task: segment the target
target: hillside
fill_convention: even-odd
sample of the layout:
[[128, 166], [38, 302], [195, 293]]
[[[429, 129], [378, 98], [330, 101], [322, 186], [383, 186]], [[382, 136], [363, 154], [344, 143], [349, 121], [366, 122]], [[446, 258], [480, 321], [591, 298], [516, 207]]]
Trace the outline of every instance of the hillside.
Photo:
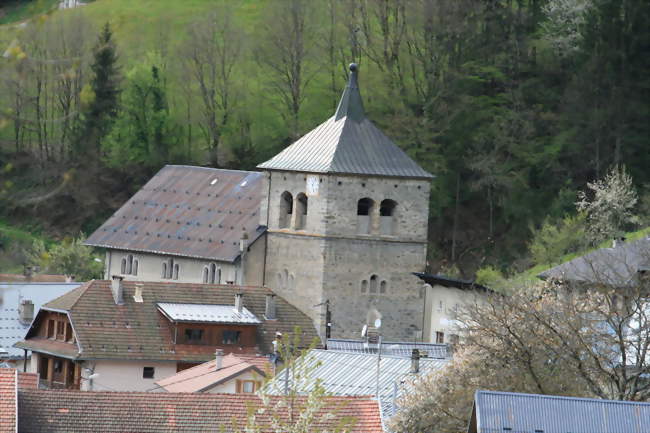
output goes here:
[[[0, 167], [11, 167], [0, 174], [0, 215], [10, 222], [35, 221], [54, 237], [91, 231], [166, 162], [251, 169], [330, 116], [346, 80], [346, 65], [352, 60], [360, 64], [360, 86], [369, 117], [427, 170], [434, 174], [430, 206], [430, 261], [432, 270], [456, 268], [468, 278], [481, 266], [518, 271], [532, 264], [526, 252], [532, 228], [574, 212], [575, 195], [590, 181], [602, 177], [613, 163], [626, 165], [642, 197], [648, 197], [650, 180], [648, 55], [643, 54], [650, 38], [645, 19], [650, 13], [648, 2], [582, 1], [495, 2], [490, 8], [480, 0], [389, 2], [384, 10], [374, 3], [242, 0], [238, 2], [198, 0], [96, 0], [80, 8], [40, 15], [50, 4], [42, 1], [27, 2], [0, 26], [0, 45], [7, 55], [1, 59]], [[115, 118], [111, 117], [97, 136], [85, 133], [93, 102], [91, 65], [103, 24], [109, 23], [117, 59]]]

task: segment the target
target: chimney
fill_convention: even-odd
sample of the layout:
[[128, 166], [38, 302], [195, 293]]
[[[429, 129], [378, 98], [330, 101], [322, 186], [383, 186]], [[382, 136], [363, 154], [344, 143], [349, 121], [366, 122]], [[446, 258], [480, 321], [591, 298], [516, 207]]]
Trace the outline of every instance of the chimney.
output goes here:
[[115, 303], [118, 305], [124, 304], [123, 297], [123, 277], [117, 275], [113, 275], [111, 283], [111, 289]]
[[235, 308], [239, 314], [240, 313], [241, 313], [243, 309], [243, 293], [237, 293], [235, 296]]
[[32, 301], [28, 299], [22, 299], [19, 308], [19, 318], [20, 322], [27, 325], [31, 324], [34, 317], [34, 305]]
[[266, 297], [266, 301], [265, 316], [267, 320], [275, 320], [276, 318], [276, 303], [275, 294], [267, 294]]
[[33, 267], [31, 266], [25, 266], [23, 272], [24, 275], [28, 280], [32, 278], [34, 271]]
[[419, 351], [418, 349], [414, 349], [412, 350], [411, 361], [411, 374], [415, 374], [419, 373], [420, 356]]
[[136, 283], [135, 288], [135, 293], [133, 297], [133, 298], [136, 303], [142, 303], [143, 301], [142, 294], [143, 288], [141, 283]]
[[223, 365], [224, 351], [220, 349], [216, 349], [215, 354], [215, 360], [216, 370], [219, 370], [223, 368]]

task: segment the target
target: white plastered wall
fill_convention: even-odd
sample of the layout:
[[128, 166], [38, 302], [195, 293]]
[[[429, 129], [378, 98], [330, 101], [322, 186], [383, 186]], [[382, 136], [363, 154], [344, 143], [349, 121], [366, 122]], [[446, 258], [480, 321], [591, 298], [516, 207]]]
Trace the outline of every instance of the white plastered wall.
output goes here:
[[[97, 361], [87, 361], [82, 364], [82, 390], [93, 391], [145, 391], [154, 390], [158, 387], [154, 382], [170, 376], [176, 373], [176, 362], [120, 361], [101, 360]], [[144, 367], [154, 367], [154, 377], [150, 379], [143, 378], [143, 371]], [[91, 374], [95, 375], [92, 379], [88, 379]]]
[[456, 319], [456, 311], [460, 311], [464, 305], [471, 305], [475, 303], [485, 303], [487, 298], [484, 292], [476, 290], [464, 290], [452, 287], [447, 287], [440, 285], [433, 285], [425, 284], [426, 291], [425, 314], [425, 328], [424, 337], [425, 341], [436, 343], [436, 332], [444, 332], [444, 343], [449, 343], [449, 336], [453, 334], [459, 335], [460, 331], [459, 323]]

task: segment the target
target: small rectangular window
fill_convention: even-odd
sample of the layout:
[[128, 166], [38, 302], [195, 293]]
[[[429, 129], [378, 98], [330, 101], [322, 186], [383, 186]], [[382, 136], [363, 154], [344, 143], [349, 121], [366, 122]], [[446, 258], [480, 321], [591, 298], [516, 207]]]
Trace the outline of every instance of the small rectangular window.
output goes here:
[[55, 328], [55, 321], [53, 320], [48, 320], [47, 327], [47, 337], [50, 338], [54, 338]]
[[238, 344], [240, 341], [241, 332], [239, 331], [225, 330], [227, 331], [223, 331], [223, 335], [222, 342], [224, 344]]
[[436, 332], [436, 343], [439, 344], [443, 344], [444, 342], [444, 333], [442, 332]]
[[144, 367], [143, 370], [143, 378], [148, 379], [153, 379], [154, 377], [155, 368], [153, 367]]
[[56, 373], [60, 373], [62, 372], [63, 364], [61, 360], [57, 359], [55, 359], [54, 362], [54, 372]]
[[249, 380], [245, 380], [244, 382], [243, 380], [242, 391], [244, 393], [254, 393], [255, 391], [255, 381]]
[[66, 330], [65, 341], [73, 341], [73, 335], [72, 328], [69, 322], [66, 325]]
[[187, 343], [192, 343], [196, 344], [201, 342], [203, 338], [203, 332], [205, 332], [201, 329], [185, 329], [185, 339]]
[[57, 321], [57, 334], [56, 338], [59, 339], [64, 340], [65, 338], [65, 333], [64, 335], [65, 329], [65, 323], [62, 321]]

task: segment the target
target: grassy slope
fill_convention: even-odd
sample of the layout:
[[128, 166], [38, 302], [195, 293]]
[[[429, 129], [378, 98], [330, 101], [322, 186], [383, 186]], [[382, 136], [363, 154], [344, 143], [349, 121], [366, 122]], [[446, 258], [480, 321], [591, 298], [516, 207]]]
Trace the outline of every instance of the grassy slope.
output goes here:
[[[544, 271], [560, 264], [565, 263], [575, 258], [586, 254], [597, 249], [604, 248], [610, 245], [612, 241], [605, 241], [596, 247], [577, 253], [568, 254], [562, 257], [555, 264], [541, 264], [531, 268], [510, 278], [509, 281], [511, 285], [516, 287], [525, 285], [537, 281], [537, 275]], [[645, 228], [634, 232], [625, 233], [626, 241], [632, 241], [640, 239], [646, 236], [650, 236], [650, 227]]]
[[22, 265], [21, 258], [23, 250], [30, 248], [34, 241], [40, 239], [49, 242], [49, 240], [43, 238], [38, 234], [31, 230], [10, 225], [7, 222], [0, 220], [0, 273], [22, 273]]
[[30, 18], [35, 15], [47, 12], [55, 8], [59, 1], [60, 0], [36, 0], [30, 1], [9, 0], [2, 3], [4, 3], [0, 9], [0, 25], [20, 22]]

